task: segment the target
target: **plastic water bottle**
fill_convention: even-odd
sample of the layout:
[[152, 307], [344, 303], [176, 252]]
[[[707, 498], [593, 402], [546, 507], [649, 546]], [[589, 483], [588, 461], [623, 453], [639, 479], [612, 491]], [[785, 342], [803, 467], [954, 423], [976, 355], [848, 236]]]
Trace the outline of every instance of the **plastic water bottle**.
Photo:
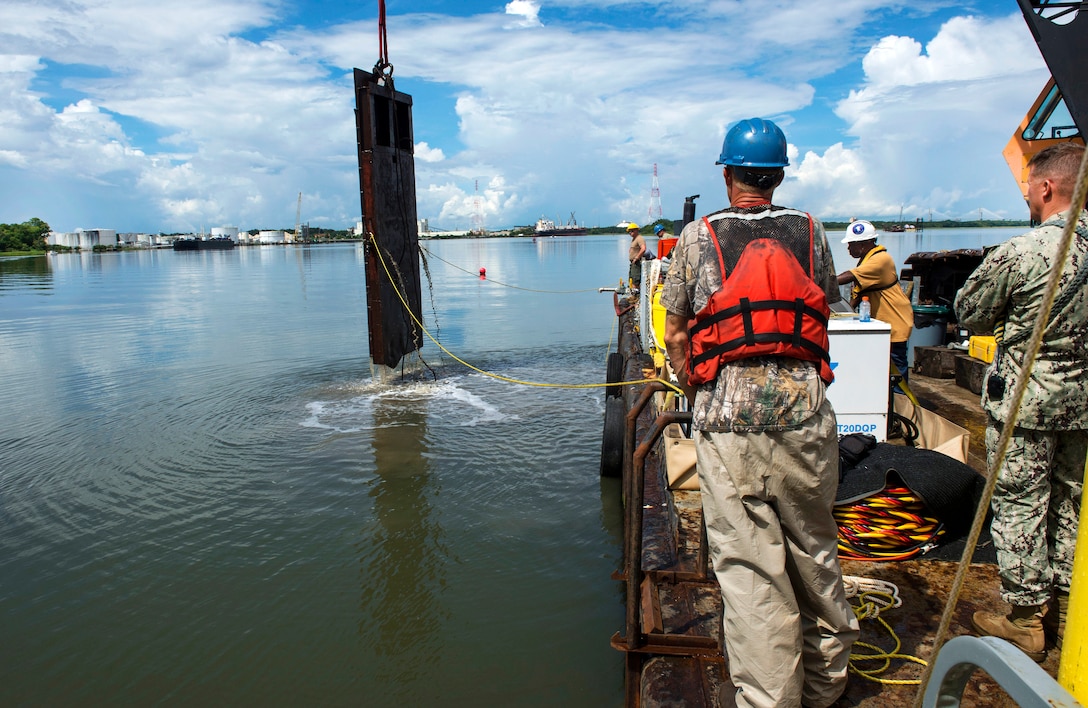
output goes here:
[[863, 322], [867, 322], [871, 321], [871, 306], [868, 297], [863, 297], [859, 307], [859, 321]]

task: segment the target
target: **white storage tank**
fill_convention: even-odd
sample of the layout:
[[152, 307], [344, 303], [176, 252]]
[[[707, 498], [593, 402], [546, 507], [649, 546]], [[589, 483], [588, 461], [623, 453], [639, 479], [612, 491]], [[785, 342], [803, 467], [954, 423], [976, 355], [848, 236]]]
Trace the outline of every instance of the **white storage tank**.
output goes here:
[[286, 242], [285, 232], [281, 230], [274, 231], [270, 230], [263, 230], [259, 232], [258, 239], [259, 243], [266, 244], [281, 244]]

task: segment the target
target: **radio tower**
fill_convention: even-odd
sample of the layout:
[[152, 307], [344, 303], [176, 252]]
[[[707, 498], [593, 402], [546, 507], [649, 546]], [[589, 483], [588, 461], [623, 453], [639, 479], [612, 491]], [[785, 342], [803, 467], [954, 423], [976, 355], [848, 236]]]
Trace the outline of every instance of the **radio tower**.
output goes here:
[[657, 167], [655, 162], [653, 168], [653, 175], [650, 202], [647, 223], [651, 223], [657, 219], [662, 218], [662, 212]]
[[483, 218], [479, 196], [478, 187], [478, 178], [475, 182], [475, 191], [473, 213], [473, 232], [477, 234], [483, 234]]

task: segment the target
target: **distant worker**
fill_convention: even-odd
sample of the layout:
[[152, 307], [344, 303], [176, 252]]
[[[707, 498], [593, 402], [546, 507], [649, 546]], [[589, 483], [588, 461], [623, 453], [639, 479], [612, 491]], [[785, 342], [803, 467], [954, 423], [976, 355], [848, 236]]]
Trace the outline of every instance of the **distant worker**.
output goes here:
[[[992, 249], [958, 292], [954, 305], [959, 323], [976, 333], [1000, 332], [996, 354], [988, 370], [981, 401], [990, 418], [985, 437], [991, 469], [1000, 469], [992, 501], [992, 530], [1003, 599], [1012, 606], [1009, 614], [976, 612], [971, 620], [978, 633], [1006, 639], [1037, 661], [1045, 659], [1047, 643], [1061, 646], [1077, 536], [1085, 460], [1088, 449], [1088, 287], [1088, 212], [1078, 207], [1071, 210], [1075, 181], [1085, 148], [1071, 143], [1061, 143], [1036, 153], [1028, 163], [1027, 200], [1031, 220], [1041, 226]], [[1059, 238], [1069, 218], [1078, 220], [1069, 258], [1062, 270], [1057, 298], [1054, 302], [1019, 410], [1009, 410], [1016, 379], [1027, 364], [1025, 357], [1051, 269], [1061, 266], [1055, 259]], [[1003, 425], [1015, 419], [1015, 426], [1004, 461], [994, 461]]]
[[629, 273], [629, 277], [631, 282], [635, 288], [639, 288], [641, 281], [641, 262], [647, 250], [645, 239], [641, 236], [639, 226], [633, 222], [628, 224], [627, 228], [627, 232], [631, 239], [631, 243], [629, 249], [629, 260], [630, 264]]
[[654, 232], [658, 239], [656, 252], [658, 257], [662, 258], [662, 276], [668, 267], [671, 250], [675, 245], [676, 239], [673, 233], [662, 224], [658, 223], [654, 228]]
[[891, 325], [891, 337], [890, 358], [904, 378], [908, 378], [908, 342], [914, 323], [912, 304], [900, 286], [895, 263], [885, 247], [877, 245], [878, 232], [869, 221], [855, 220], [847, 227], [842, 243], [847, 245], [850, 256], [859, 259], [856, 267], [837, 275], [838, 285], [852, 283], [850, 306], [856, 309], [862, 297], [868, 297], [871, 309], [871, 317]]
[[[710, 553], [724, 604], [723, 633], [734, 694], [720, 697], [722, 705], [826, 708], [845, 690], [850, 649], [858, 635], [858, 623], [846, 599], [837, 551], [837, 526], [832, 514], [838, 481], [837, 419], [825, 391], [831, 380], [827, 327], [829, 304], [840, 300], [831, 253], [822, 224], [804, 212], [770, 204], [788, 164], [785, 135], [772, 121], [755, 118], [739, 122], [727, 132], [720, 160], [730, 207], [685, 225], [675, 246], [660, 302], [667, 312], [665, 342], [671, 366], [692, 404], [692, 425]], [[784, 317], [772, 301], [804, 301], [804, 311]]]

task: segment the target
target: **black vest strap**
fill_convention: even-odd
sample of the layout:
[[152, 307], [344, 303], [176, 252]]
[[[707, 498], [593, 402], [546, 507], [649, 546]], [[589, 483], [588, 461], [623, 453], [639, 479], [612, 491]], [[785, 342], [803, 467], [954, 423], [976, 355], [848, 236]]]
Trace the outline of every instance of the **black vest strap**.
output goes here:
[[821, 312], [806, 305], [802, 299], [792, 300], [767, 300], [752, 302], [743, 297], [739, 304], [716, 313], [690, 326], [689, 334], [693, 335], [709, 326], [728, 318], [749, 313], [745, 320], [745, 326], [746, 332], [750, 327], [750, 313], [754, 311], [769, 310], [791, 310], [797, 312], [798, 316], [795, 320], [795, 328], [800, 327], [801, 315], [810, 317], [826, 327], [829, 319]]
[[[721, 355], [741, 346], [751, 347], [757, 344], [787, 342], [796, 347], [800, 347], [820, 356], [825, 361], [830, 361], [829, 354], [821, 347], [802, 338], [803, 321], [806, 316], [815, 320], [826, 328], [828, 319], [821, 312], [806, 305], [802, 298], [792, 300], [769, 300], [752, 302], [747, 298], [741, 298], [739, 304], [716, 313], [693, 325], [690, 330], [691, 336], [711, 325], [731, 317], [741, 316], [743, 324], [743, 336], [720, 344], [694, 357], [692, 362], [696, 365], [704, 361]], [[755, 334], [752, 312], [763, 310], [781, 310], [794, 311], [794, 321], [793, 330], [791, 334], [770, 333]]]
[[[720, 356], [741, 346], [749, 346], [753, 344], [782, 343], [792, 342], [794, 337], [790, 334], [768, 333], [754, 334], [746, 331], [744, 337], [740, 337], [718, 345], [692, 358], [692, 364], [696, 366], [703, 362]], [[801, 339], [797, 345], [817, 356], [819, 360], [830, 363], [830, 354], [817, 344]]]

